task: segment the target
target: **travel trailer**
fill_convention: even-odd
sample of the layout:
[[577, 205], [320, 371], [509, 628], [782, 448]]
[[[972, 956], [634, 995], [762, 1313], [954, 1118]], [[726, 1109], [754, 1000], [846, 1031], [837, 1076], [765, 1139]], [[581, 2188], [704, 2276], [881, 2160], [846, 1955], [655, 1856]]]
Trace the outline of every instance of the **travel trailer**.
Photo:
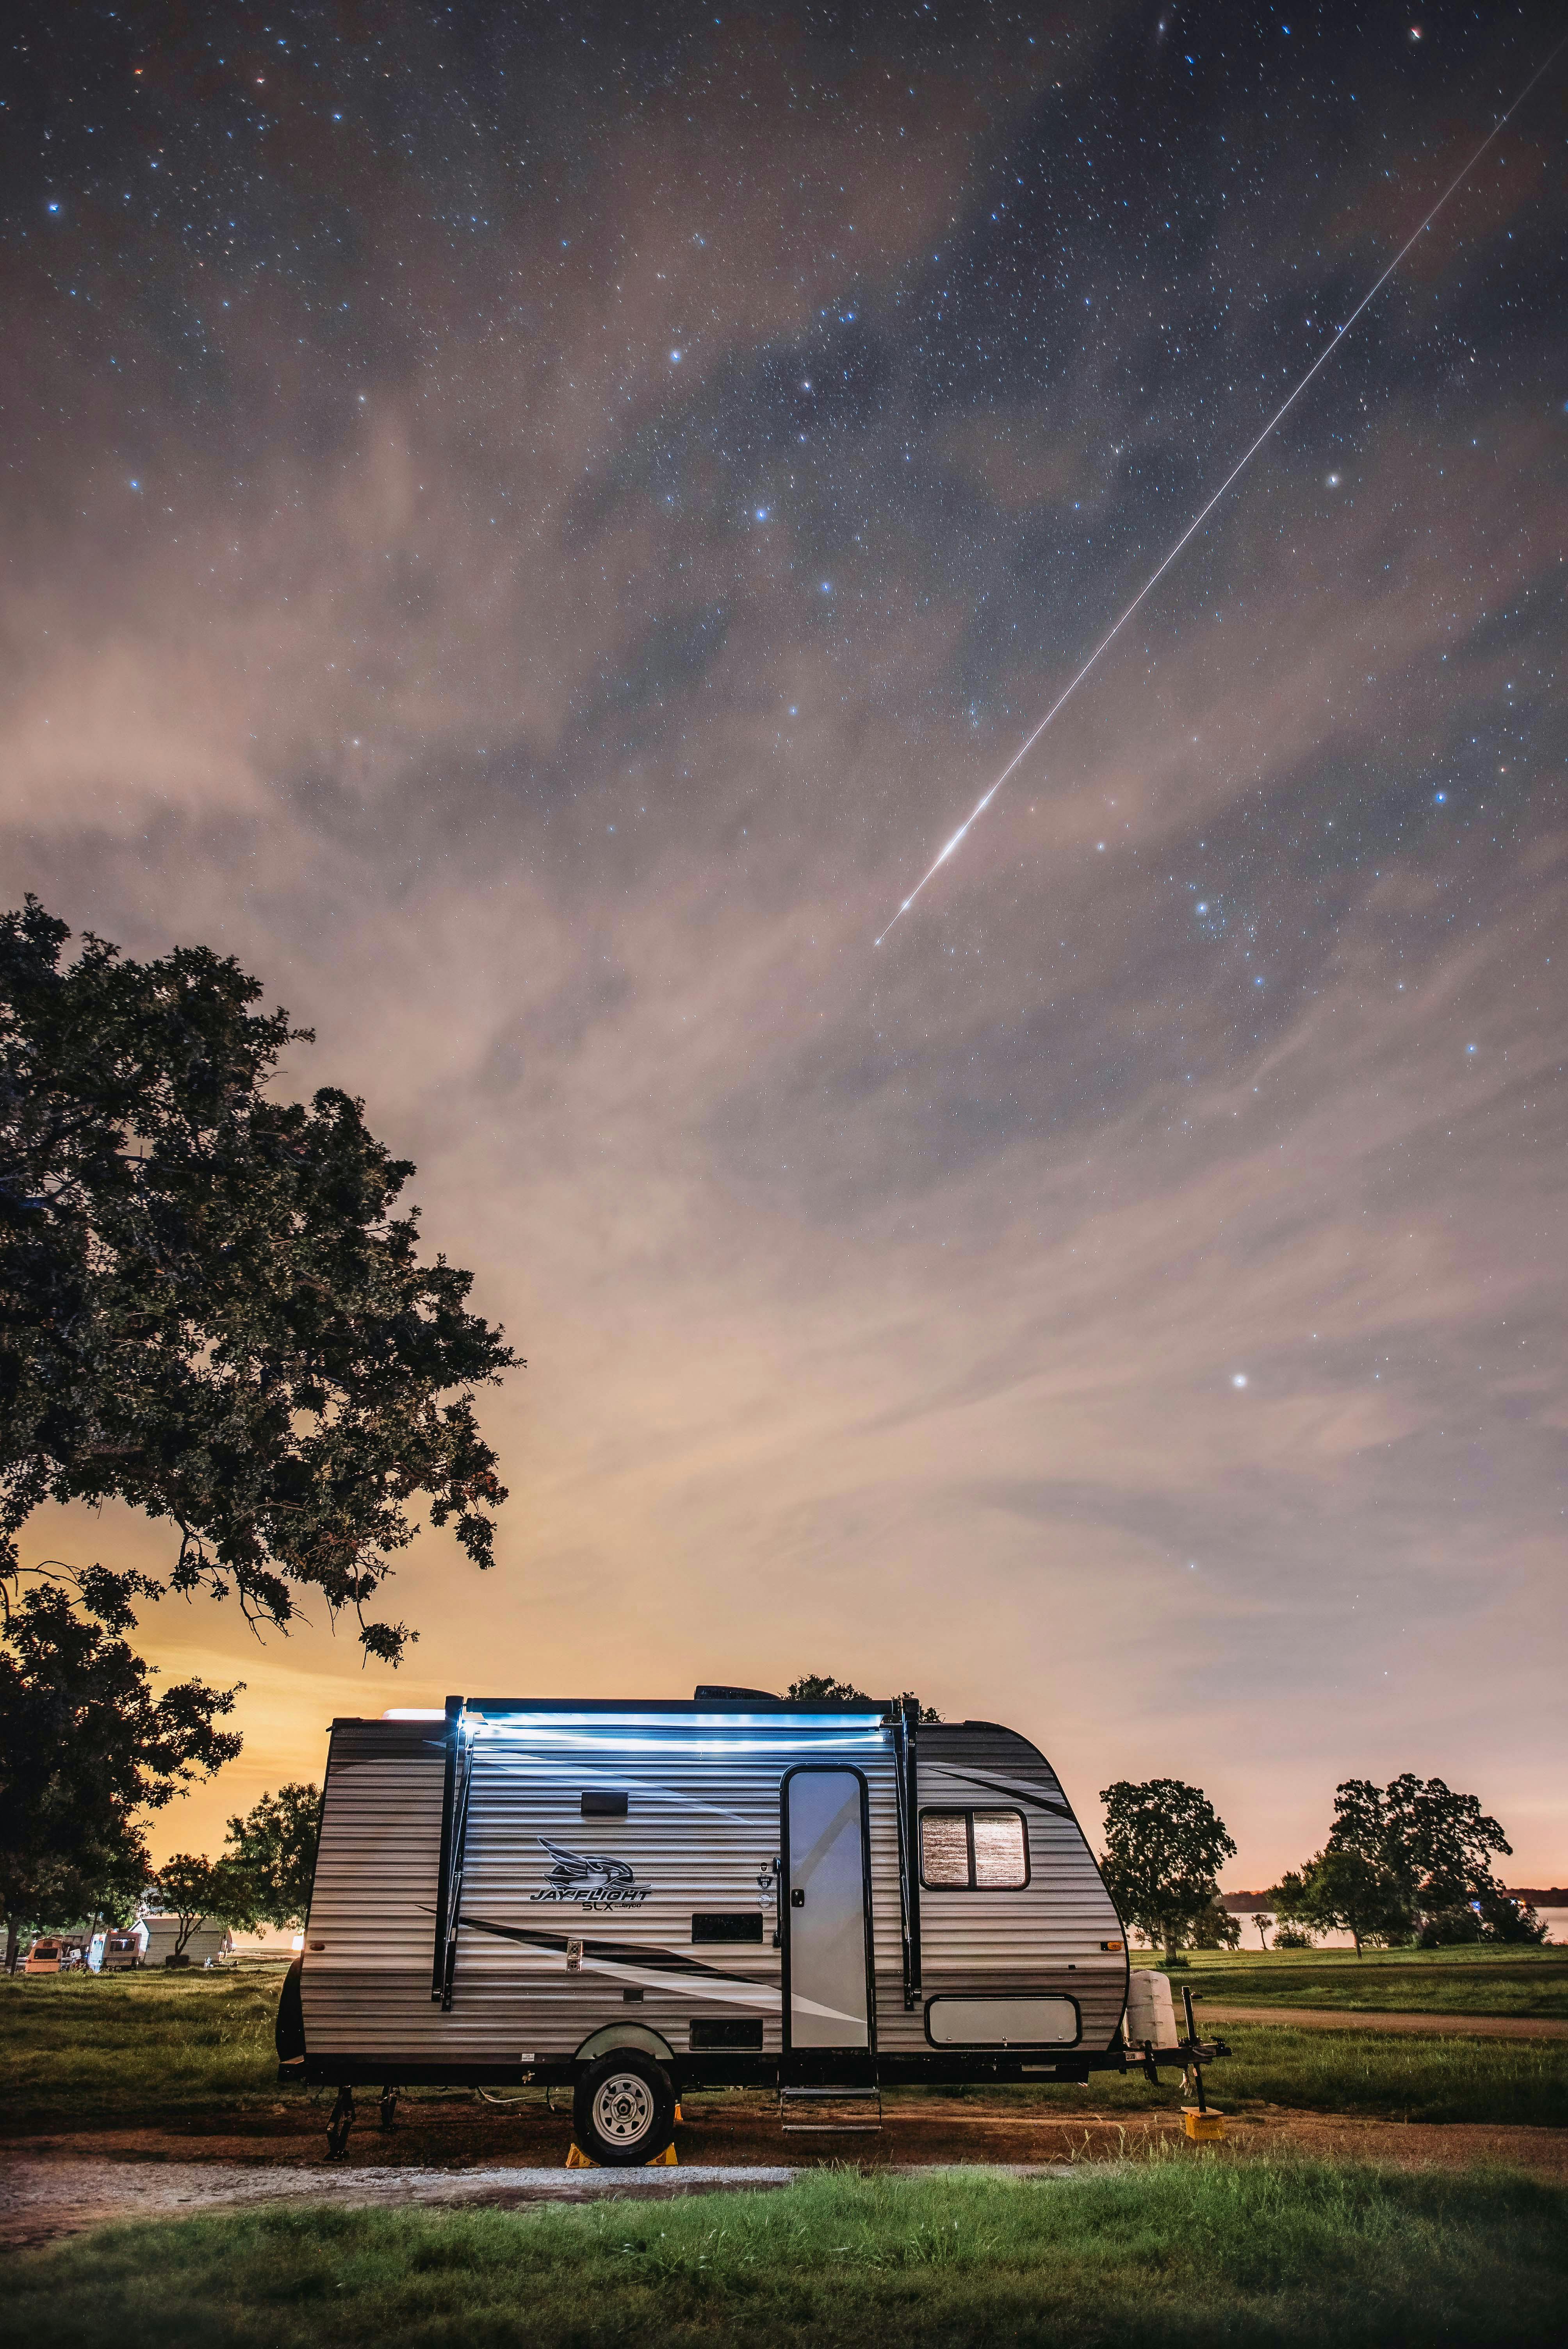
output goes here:
[[1140, 2045], [1124, 2037], [1130, 1969], [1123, 1929], [1058, 1779], [1026, 1738], [986, 1722], [918, 1724], [913, 1705], [796, 1703], [748, 1690], [703, 1687], [691, 1702], [449, 1699], [444, 1714], [402, 1712], [332, 1726], [314, 1887], [303, 1951], [287, 1976], [277, 2024], [282, 2078], [338, 2086], [328, 2146], [345, 2150], [357, 2087], [380, 2083], [385, 2119], [404, 2085], [571, 2086], [577, 2147], [597, 2164], [646, 2163], [670, 2145], [677, 2096], [706, 2085], [777, 2087], [783, 2127], [877, 2126], [882, 2085], [911, 2082], [1084, 2082], [1092, 2071], [1207, 2061], [1222, 2049], [1178, 2038], [1164, 1978], [1140, 1975]]
[[81, 1969], [84, 1951], [80, 1942], [56, 1934], [38, 1938], [29, 1950], [22, 1968], [24, 1974], [52, 1974]]

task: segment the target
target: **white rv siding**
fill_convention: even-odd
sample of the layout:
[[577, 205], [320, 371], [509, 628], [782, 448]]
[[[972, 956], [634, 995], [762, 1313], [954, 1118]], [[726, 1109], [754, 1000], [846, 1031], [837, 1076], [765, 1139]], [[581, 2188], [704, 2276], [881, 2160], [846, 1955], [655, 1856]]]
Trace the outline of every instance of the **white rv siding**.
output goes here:
[[339, 1722], [333, 1730], [325, 1785], [322, 1831], [305, 1935], [301, 1985], [307, 2044], [335, 2053], [420, 2052], [429, 2018], [445, 1764], [445, 1730], [437, 1723]]
[[882, 2037], [886, 2048], [927, 2045], [923, 2002], [936, 1995], [1047, 1992], [1072, 1997], [1081, 2009], [1081, 2048], [1099, 2053], [1111, 2044], [1122, 2011], [1128, 1975], [1122, 1930], [1090, 1852], [1056, 1776], [1036, 1749], [1016, 1733], [985, 1723], [968, 1723], [922, 1729], [917, 1739], [919, 1808], [1016, 1809], [1025, 1821], [1030, 1880], [1018, 1890], [922, 1889], [920, 1896], [923, 2002], [904, 2033]]
[[[691, 2021], [761, 2020], [764, 2054], [780, 2050], [780, 1953], [772, 1944], [778, 1911], [771, 1880], [764, 1908], [758, 1882], [779, 1853], [781, 1778], [789, 1768], [816, 1761], [852, 1766], [867, 1779], [879, 1998], [887, 1971], [903, 1985], [894, 1757], [890, 1732], [774, 1721], [750, 1725], [646, 1715], [638, 1720], [477, 1723], [450, 2012], [430, 1998], [444, 1773], [443, 1733], [437, 1724], [337, 1723], [329, 1757], [321, 1847], [301, 1975], [305, 2032], [311, 2053], [507, 2064], [566, 2057], [604, 2023], [635, 2022], [687, 2053]], [[552, 1898], [554, 1862], [545, 1839], [562, 1850], [616, 1859], [634, 1871], [631, 1899]], [[716, 1912], [762, 1916], [762, 1943], [695, 1943], [693, 1916]], [[575, 1971], [549, 1938], [615, 1945], [619, 1962], [588, 1954]], [[583, 1817], [583, 1793], [625, 1791], [624, 1817]]]
[[[764, 2053], [778, 2054], [781, 2036], [781, 1955], [772, 1945], [778, 1913], [771, 1869], [779, 1851], [781, 1781], [789, 1768], [810, 1763], [849, 1764], [865, 1776], [870, 1800], [874, 1929], [901, 1966], [892, 1744], [886, 1732], [814, 1730], [789, 1723], [693, 1730], [684, 1723], [554, 1730], [492, 1730], [477, 1740], [452, 2013], [444, 2020], [466, 2047], [515, 2044], [518, 2052], [566, 2055], [603, 2024], [634, 2020], [686, 2053], [692, 2021], [761, 2020]], [[603, 1906], [551, 1897], [552, 1859], [545, 1840], [590, 1858], [602, 1855], [632, 1866], [635, 1884]], [[564, 1951], [506, 1937], [510, 1933], [573, 1938], [650, 1953], [641, 1965], [586, 1954], [580, 1971], [569, 1974]], [[694, 1941], [693, 1917], [716, 1913], [759, 1917], [761, 1943]], [[625, 1817], [583, 1817], [583, 1792], [625, 1791]], [[712, 1971], [684, 1973], [659, 1961], [661, 1951]], [[641, 2002], [626, 2002], [627, 1988], [642, 1988]]]

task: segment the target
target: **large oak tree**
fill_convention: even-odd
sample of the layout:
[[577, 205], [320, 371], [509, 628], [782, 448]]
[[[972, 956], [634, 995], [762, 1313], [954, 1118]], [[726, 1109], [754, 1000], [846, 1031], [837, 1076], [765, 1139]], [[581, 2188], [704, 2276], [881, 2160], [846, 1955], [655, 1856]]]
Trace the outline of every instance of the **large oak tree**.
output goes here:
[[1171, 1778], [1147, 1782], [1118, 1782], [1101, 1792], [1106, 1821], [1106, 1848], [1100, 1863], [1104, 1879], [1121, 1918], [1172, 1956], [1182, 1940], [1194, 1931], [1218, 1899], [1218, 1870], [1237, 1847], [1202, 1790]]
[[92, 1568], [78, 1576], [38, 1581], [8, 1602], [0, 1650], [0, 1906], [6, 1926], [6, 1967], [14, 1970], [22, 1934], [30, 1926], [67, 1924], [98, 1913], [129, 1914], [152, 1873], [139, 1822], [142, 1812], [161, 1808], [197, 1777], [210, 1775], [239, 1751], [240, 1736], [217, 1725], [232, 1708], [236, 1690], [218, 1691], [194, 1679], [157, 1690], [148, 1668], [119, 1635], [133, 1623], [130, 1602], [146, 1579]]
[[492, 1509], [506, 1497], [474, 1413], [474, 1391], [516, 1363], [500, 1332], [468, 1309], [469, 1273], [418, 1256], [416, 1215], [394, 1211], [412, 1169], [368, 1133], [360, 1101], [325, 1087], [306, 1104], [275, 1099], [269, 1088], [286, 1046], [311, 1040], [280, 1011], [253, 1012], [261, 988], [232, 959], [193, 947], [140, 964], [88, 933], [73, 962], [61, 961], [69, 930], [32, 898], [0, 922], [0, 1575], [15, 1587], [20, 1528], [42, 1502], [121, 1498], [171, 1524], [176, 1541], [167, 1588], [233, 1593], [252, 1621], [287, 1626], [306, 1592], [356, 1612], [366, 1652], [395, 1663], [413, 1633], [366, 1611], [415, 1530], [409, 1507], [420, 1500], [481, 1568], [491, 1561]]

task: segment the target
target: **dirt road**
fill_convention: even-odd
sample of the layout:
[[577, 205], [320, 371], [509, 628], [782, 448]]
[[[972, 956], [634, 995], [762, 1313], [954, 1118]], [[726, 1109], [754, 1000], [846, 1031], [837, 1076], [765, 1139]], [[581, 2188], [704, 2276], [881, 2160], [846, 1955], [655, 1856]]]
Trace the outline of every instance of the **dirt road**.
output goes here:
[[[1187, 2142], [1177, 2111], [1119, 2120], [1090, 2114], [1048, 2120], [965, 2102], [951, 2112], [891, 2104], [879, 2137], [821, 2140], [807, 2159], [779, 2132], [771, 2106], [763, 2097], [728, 2097], [696, 2108], [677, 2134], [678, 2168], [614, 2172], [564, 2169], [570, 2125], [538, 2106], [522, 2108], [506, 2128], [507, 2161], [498, 2161], [496, 2131], [486, 2128], [483, 2147], [429, 2109], [387, 2135], [370, 2125], [353, 2137], [348, 2161], [332, 2166], [322, 2159], [320, 2128], [209, 2136], [167, 2131], [102, 2131], [14, 2140], [0, 2158], [0, 2244], [36, 2244], [118, 2220], [168, 2220], [194, 2212], [323, 2200], [345, 2205], [514, 2208], [535, 2202], [781, 2187], [820, 2162], [851, 2158], [867, 2170], [900, 2172], [936, 2165], [980, 2165], [1011, 2174], [1063, 2175], [1083, 2166], [1141, 2158], [1163, 2143], [1200, 2159], [1214, 2156]], [[1267, 2108], [1231, 2118], [1223, 2159], [1299, 2157], [1444, 2168], [1493, 2161], [1568, 2181], [1568, 2132], [1542, 2128], [1360, 2120]]]

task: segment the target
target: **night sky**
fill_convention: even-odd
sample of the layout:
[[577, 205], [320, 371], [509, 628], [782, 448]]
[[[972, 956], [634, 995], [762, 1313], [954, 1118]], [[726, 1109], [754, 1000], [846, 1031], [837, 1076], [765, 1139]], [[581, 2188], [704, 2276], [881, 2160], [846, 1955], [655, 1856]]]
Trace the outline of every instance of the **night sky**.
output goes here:
[[[19, 11], [0, 71], [5, 549], [0, 797], [6, 887], [142, 955], [200, 940], [236, 954], [320, 1040], [289, 1059], [290, 1090], [341, 1082], [418, 1173], [425, 1225], [531, 1363], [482, 1407], [512, 1491], [490, 1578], [427, 1532], [392, 1590], [424, 1638], [395, 1679], [321, 1619], [260, 1651], [230, 1606], [167, 1602], [143, 1620], [149, 1653], [247, 1684], [242, 1761], [160, 1823], [156, 1846], [199, 1844], [265, 1784], [319, 1774], [329, 1716], [467, 1693], [669, 1694], [825, 1670], [1035, 1735], [1090, 1821], [1111, 1777], [1177, 1775], [1208, 1789], [1242, 1846], [1229, 1880], [1260, 1886], [1321, 1843], [1336, 1780], [1416, 1769], [1476, 1792], [1512, 1834], [1514, 1882], [1561, 1880], [1564, 1825], [1564, 548], [1568, 539], [1568, 51], [909, 915], [872, 941], [1085, 657], [1561, 34], [1556, 6], [979, 8], [200, 7]], [[167, 1531], [118, 1511], [36, 1520], [36, 1554], [167, 1565]]]

